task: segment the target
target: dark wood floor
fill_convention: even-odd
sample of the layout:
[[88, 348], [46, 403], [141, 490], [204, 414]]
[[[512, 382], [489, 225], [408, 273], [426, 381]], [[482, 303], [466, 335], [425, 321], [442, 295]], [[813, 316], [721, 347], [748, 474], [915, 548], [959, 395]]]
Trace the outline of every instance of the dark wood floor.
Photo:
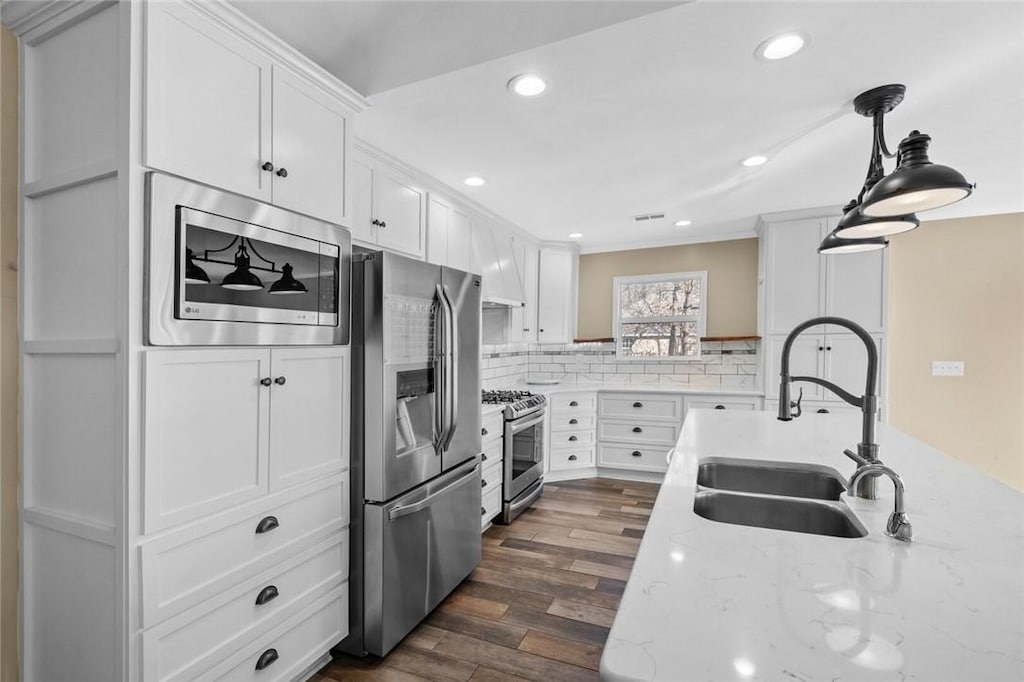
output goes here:
[[509, 526], [494, 526], [483, 535], [483, 558], [478, 568], [433, 612], [384, 659], [361, 660], [340, 656], [313, 678], [316, 682], [359, 680], [544, 680], [550, 682], [597, 679], [598, 662], [659, 486], [655, 484], [607, 479], [584, 480], [546, 484], [543, 497]]

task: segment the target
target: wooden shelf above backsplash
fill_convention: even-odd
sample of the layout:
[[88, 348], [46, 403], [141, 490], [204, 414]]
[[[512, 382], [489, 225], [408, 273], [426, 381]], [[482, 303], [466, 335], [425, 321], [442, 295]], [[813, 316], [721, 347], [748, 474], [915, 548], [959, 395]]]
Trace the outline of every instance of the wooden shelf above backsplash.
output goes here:
[[[743, 341], [748, 340], [759, 340], [762, 338], [757, 335], [740, 335], [738, 336], [715, 336], [701, 337], [701, 342]], [[574, 339], [574, 343], [611, 343], [616, 340], [612, 337], [596, 337], [594, 338], [580, 338]]]

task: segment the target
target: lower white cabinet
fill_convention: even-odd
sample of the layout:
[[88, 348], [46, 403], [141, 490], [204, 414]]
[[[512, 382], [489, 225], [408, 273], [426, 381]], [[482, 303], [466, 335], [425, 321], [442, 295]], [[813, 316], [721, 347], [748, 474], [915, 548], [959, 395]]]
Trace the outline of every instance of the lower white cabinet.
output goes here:
[[143, 490], [145, 532], [150, 533], [208, 515], [318, 477], [341, 471], [348, 462], [349, 378], [349, 348], [338, 346], [315, 348], [174, 349], [145, 352], [144, 403], [145, 420]]
[[672, 449], [672, 445], [643, 445], [619, 443], [602, 442], [597, 445], [598, 465], [602, 467], [627, 469], [641, 471], [664, 472], [667, 468], [667, 453]]
[[687, 396], [685, 403], [687, 413], [693, 409], [736, 410], [757, 410], [761, 409], [762, 399], [759, 397], [741, 397], [729, 396], [720, 398], [712, 396], [699, 396], [693, 397]]
[[504, 474], [503, 442], [504, 416], [502, 407], [485, 406], [481, 419], [481, 463], [482, 467], [481, 484], [481, 529], [487, 529], [493, 520], [502, 510], [502, 490]]
[[597, 393], [593, 391], [558, 393], [550, 396], [549, 405], [548, 470], [557, 471], [590, 468], [595, 466], [595, 433]]

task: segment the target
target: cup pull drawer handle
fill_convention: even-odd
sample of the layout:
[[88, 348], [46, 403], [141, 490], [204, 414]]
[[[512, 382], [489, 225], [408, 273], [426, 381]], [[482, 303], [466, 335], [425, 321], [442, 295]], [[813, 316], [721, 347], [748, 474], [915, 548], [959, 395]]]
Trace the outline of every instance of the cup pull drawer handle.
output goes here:
[[571, 401], [569, 404], [570, 407], [577, 407], [579, 406], [577, 401]]
[[485, 428], [481, 428], [481, 435], [484, 436], [488, 435], [488, 430]]
[[816, 413], [821, 414], [828, 414], [830, 413], [829, 409], [821, 408], [816, 411]]
[[634, 427], [633, 426], [632, 432], [635, 433], [642, 433], [642, 428], [638, 426]]
[[577, 460], [577, 456], [575, 455], [570, 455], [568, 458], [569, 461], [575, 461]]
[[640, 451], [634, 451], [631, 453], [633, 457], [642, 457], [642, 452]]
[[270, 648], [262, 653], [257, 661], [255, 668], [256, 671], [264, 670], [278, 660], [279, 656], [277, 650], [273, 648]]
[[724, 410], [727, 408], [723, 405], [717, 405], [713, 408], [716, 410]]
[[573, 435], [568, 438], [569, 441], [574, 442], [578, 440], [577, 436]]
[[569, 424], [574, 425], [578, 424], [578, 420], [576, 418], [572, 418], [571, 420], [570, 418]]
[[486, 462], [488, 459], [488, 457], [486, 453], [482, 453], [481, 456], [483, 462]]
[[481, 479], [481, 486], [482, 488], [486, 488], [487, 485], [487, 481], [485, 479]]
[[278, 527], [279, 523], [278, 519], [274, 516], [267, 516], [260, 520], [255, 531], [256, 534], [264, 534]]
[[483, 516], [487, 514], [486, 509], [485, 507], [481, 507], [481, 515]]
[[279, 596], [279, 591], [277, 587], [273, 585], [268, 585], [261, 590], [256, 598], [255, 604], [258, 606], [266, 604]]
[[634, 402], [632, 405], [632, 407], [637, 408], [641, 408], [643, 407], [643, 403], [641, 402]]

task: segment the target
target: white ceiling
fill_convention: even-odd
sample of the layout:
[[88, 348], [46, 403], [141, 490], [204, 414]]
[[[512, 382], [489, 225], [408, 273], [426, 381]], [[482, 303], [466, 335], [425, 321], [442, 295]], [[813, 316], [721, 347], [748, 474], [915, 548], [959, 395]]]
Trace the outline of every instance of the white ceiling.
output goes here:
[[[932, 135], [931, 160], [956, 167], [979, 187], [967, 201], [921, 215], [923, 219], [1024, 211], [1024, 3], [942, 2], [697, 2], [663, 9], [651, 4], [615, 19], [615, 10], [637, 5], [629, 2], [427, 3], [448, 28], [442, 32], [418, 3], [370, 3], [389, 10], [369, 10], [364, 2], [261, 3], [241, 8], [351, 84], [370, 83], [372, 108], [357, 118], [358, 136], [436, 177], [541, 238], [564, 241], [570, 232], [581, 232], [584, 251], [639, 247], [750, 232], [759, 213], [842, 204], [855, 196], [865, 178], [871, 137], [870, 121], [852, 112], [851, 100], [863, 90], [889, 83], [907, 84], [906, 101], [885, 118], [890, 149], [914, 127]], [[753, 58], [754, 48], [767, 37], [798, 27], [813, 37], [808, 48], [790, 59], [769, 63]], [[345, 26], [337, 40], [365, 32], [383, 37], [358, 46], [365, 59], [350, 73], [322, 48], [336, 21]], [[510, 77], [528, 70], [542, 73], [553, 82], [550, 91], [533, 100], [512, 97], [505, 88]], [[539, 26], [509, 20], [516, 6], [530, 6]], [[635, 226], [631, 215], [664, 210], [667, 219]], [[741, 168], [740, 160], [755, 153], [771, 157], [760, 168]], [[465, 188], [460, 181], [470, 174], [489, 180], [481, 188]], [[673, 228], [678, 219], [693, 220], [692, 227]], [[545, 15], [559, 27], [555, 31], [543, 23]], [[380, 20], [397, 29], [381, 32]], [[439, 41], [452, 46], [448, 51], [436, 49]]]

